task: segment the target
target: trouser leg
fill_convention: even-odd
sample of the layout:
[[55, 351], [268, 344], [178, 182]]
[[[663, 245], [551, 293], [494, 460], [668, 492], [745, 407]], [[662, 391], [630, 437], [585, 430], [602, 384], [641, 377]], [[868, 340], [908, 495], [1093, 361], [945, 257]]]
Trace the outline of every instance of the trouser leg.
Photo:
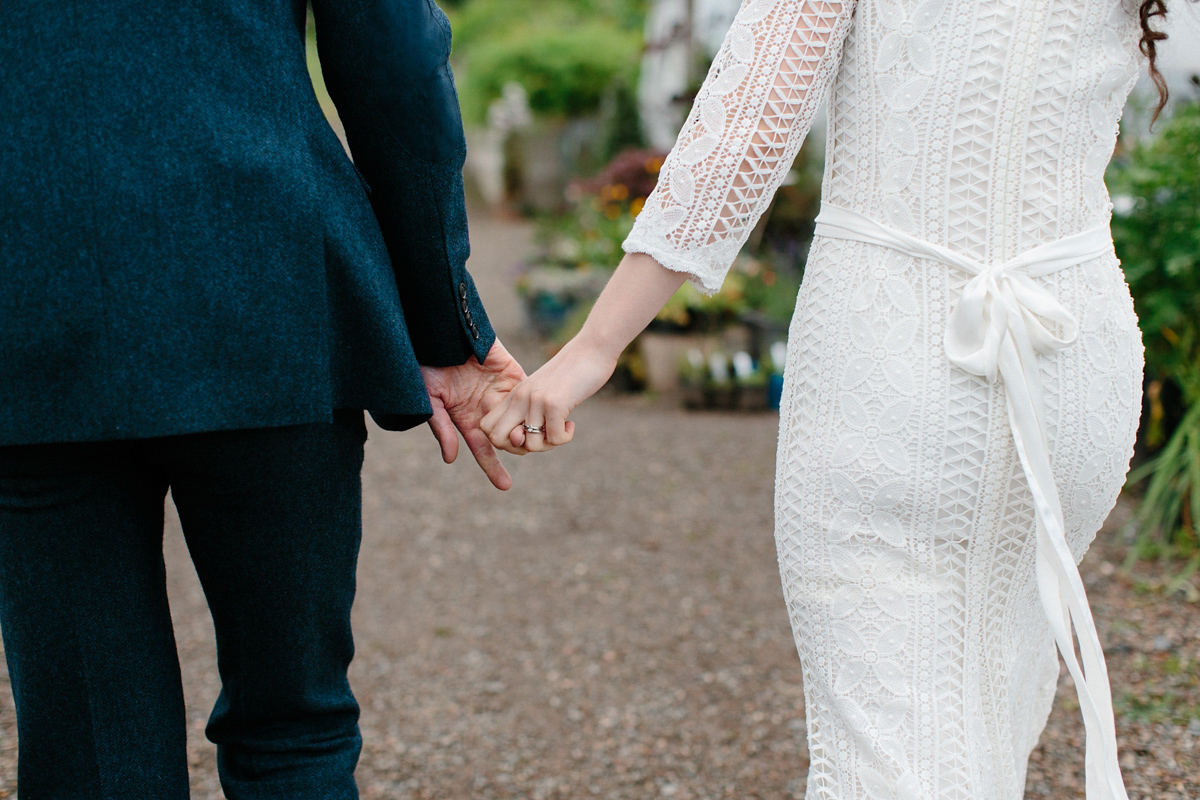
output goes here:
[[178, 508], [186, 540], [210, 606], [216, 630], [222, 690], [206, 731], [217, 746], [221, 783], [229, 800], [273, 798], [336, 800], [358, 797], [353, 776], [361, 745], [357, 722], [359, 710], [348, 684], [347, 670], [353, 654], [350, 619], [361, 530], [361, 469], [365, 431], [361, 412], [337, 413], [333, 424], [205, 434], [177, 439], [170, 454], [172, 494]]
[[136, 442], [0, 447], [0, 618], [17, 714], [19, 743], [18, 789], [21, 800], [131, 800], [188, 798], [183, 694], [166, 594], [162, 547], [163, 506], [167, 481], [145, 467]]

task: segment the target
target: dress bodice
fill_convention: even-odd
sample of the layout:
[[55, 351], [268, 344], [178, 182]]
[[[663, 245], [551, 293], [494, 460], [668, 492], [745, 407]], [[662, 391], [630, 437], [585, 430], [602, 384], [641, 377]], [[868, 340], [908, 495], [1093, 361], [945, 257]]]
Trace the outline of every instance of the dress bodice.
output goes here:
[[663, 173], [625, 248], [648, 253], [670, 268], [688, 272], [707, 290], [715, 290], [786, 174], [822, 101], [828, 96], [830, 117], [823, 201], [859, 212], [894, 228], [983, 261], [1003, 261], [1033, 247], [1106, 223], [1111, 209], [1102, 174], [1115, 146], [1122, 105], [1136, 78], [1139, 25], [1128, 0], [746, 0], [719, 53]]

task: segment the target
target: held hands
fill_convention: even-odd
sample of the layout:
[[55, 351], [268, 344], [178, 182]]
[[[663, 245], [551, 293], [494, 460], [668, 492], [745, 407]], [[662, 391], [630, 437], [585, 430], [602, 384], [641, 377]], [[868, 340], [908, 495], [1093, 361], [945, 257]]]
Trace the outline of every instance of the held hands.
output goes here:
[[[503, 491], [512, 487], [512, 478], [497, 457], [495, 446], [517, 455], [545, 451], [572, 440], [575, 424], [565, 419], [572, 409], [602, 386], [615, 369], [616, 359], [573, 342], [530, 378], [497, 339], [482, 365], [474, 357], [460, 367], [421, 367], [433, 410], [429, 425], [440, 446], [444, 462], [453, 463], [457, 457], [459, 432], [492, 484]], [[523, 425], [543, 429], [526, 435]]]
[[500, 404], [504, 397], [526, 377], [520, 366], [497, 339], [486, 357], [486, 363], [481, 364], [473, 357], [463, 365], [452, 367], [421, 367], [434, 412], [429, 425], [440, 446], [445, 463], [453, 463], [458, 455], [458, 431], [479, 464], [496, 489], [506, 490], [512, 486], [511, 476], [500, 462], [480, 423], [486, 414]]
[[601, 388], [614, 371], [619, 355], [658, 312], [684, 281], [684, 274], [667, 269], [649, 255], [633, 252], [624, 257], [591, 311], [580, 333], [535, 374], [519, 384], [508, 396], [488, 411], [479, 424], [491, 446], [516, 454], [545, 451], [569, 442], [573, 437], [575, 424], [566, 419], [573, 409]]
[[571, 442], [576, 425], [567, 418], [573, 409], [601, 388], [616, 368], [617, 356], [599, 347], [589, 346], [579, 337], [569, 343], [544, 366], [516, 387], [481, 420], [480, 426], [494, 447], [519, 455], [531, 452], [543, 452]]

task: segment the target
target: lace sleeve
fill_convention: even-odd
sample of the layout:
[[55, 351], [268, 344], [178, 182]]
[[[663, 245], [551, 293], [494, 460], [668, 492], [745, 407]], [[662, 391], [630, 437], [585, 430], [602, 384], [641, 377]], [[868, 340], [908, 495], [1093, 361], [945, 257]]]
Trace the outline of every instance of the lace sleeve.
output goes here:
[[685, 125], [663, 167], [658, 186], [650, 196], [623, 248], [628, 252], [647, 253], [669, 269], [690, 274], [692, 281], [709, 294], [718, 290], [736, 256], [790, 168], [839, 64], [842, 44], [849, 29], [855, 0], [745, 0], [712, 66]]

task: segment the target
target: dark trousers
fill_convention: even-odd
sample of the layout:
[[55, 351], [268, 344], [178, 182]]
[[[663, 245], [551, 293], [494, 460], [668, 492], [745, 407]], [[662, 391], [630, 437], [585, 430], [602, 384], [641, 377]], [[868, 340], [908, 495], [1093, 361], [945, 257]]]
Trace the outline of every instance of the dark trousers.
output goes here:
[[350, 622], [361, 528], [361, 467], [366, 433], [361, 412], [339, 412], [332, 424], [195, 434], [160, 439], [0, 448], [0, 621], [17, 712], [19, 743], [18, 787], [20, 800], [148, 800], [188, 798], [185, 715], [180, 673], [166, 592], [162, 546], [165, 495], [170, 488], [214, 620], [222, 690], [205, 732], [217, 746], [221, 783], [229, 800], [357, 798], [353, 774], [359, 753], [358, 709], [346, 677], [353, 650]]

